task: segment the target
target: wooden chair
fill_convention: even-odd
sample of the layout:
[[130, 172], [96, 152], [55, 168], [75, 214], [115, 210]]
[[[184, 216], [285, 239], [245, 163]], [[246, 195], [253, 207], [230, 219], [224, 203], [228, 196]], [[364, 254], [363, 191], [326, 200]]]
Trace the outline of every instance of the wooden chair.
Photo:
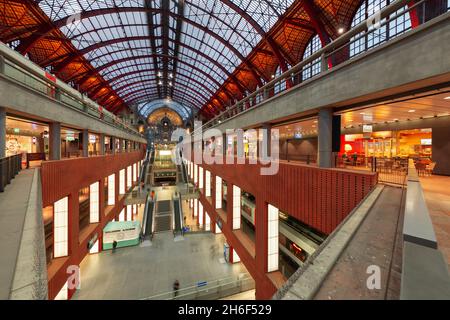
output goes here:
[[417, 172], [419, 176], [422, 175], [424, 175], [426, 172], [426, 164], [419, 162], [418, 161], [415, 165]]

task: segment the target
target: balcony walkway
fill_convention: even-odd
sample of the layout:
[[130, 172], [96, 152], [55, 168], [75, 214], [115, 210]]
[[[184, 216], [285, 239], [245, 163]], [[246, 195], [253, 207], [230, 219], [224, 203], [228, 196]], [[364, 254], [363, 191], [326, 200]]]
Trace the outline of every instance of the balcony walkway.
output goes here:
[[[344, 250], [321, 285], [314, 298], [318, 300], [365, 299], [377, 300], [392, 299], [398, 299], [400, 294], [400, 285], [401, 263], [402, 259], [401, 248], [397, 245], [396, 240], [401, 239], [401, 235], [403, 212], [402, 189], [386, 186], [374, 205], [348, 245]], [[381, 289], [368, 290], [366, 282], [368, 277], [367, 268], [372, 265], [377, 265], [381, 271]]]
[[438, 248], [443, 254], [450, 268], [450, 177], [433, 175], [431, 176], [420, 177], [420, 181], [422, 186], [426, 202], [433, 225], [438, 243]]

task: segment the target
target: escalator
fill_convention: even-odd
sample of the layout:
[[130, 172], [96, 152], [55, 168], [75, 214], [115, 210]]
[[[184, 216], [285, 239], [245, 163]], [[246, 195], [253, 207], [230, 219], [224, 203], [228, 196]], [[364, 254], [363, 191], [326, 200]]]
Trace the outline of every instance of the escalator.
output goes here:
[[151, 240], [152, 238], [153, 230], [153, 226], [154, 210], [155, 204], [151, 199], [149, 194], [147, 197], [143, 220], [143, 228], [142, 233], [144, 237], [144, 240]]
[[177, 234], [181, 234], [182, 232], [183, 224], [182, 219], [183, 215], [182, 212], [182, 205], [180, 199], [181, 198], [175, 198], [173, 201], [174, 211], [173, 209], [174, 217], [174, 230], [173, 230], [175, 235]]
[[179, 169], [181, 174], [182, 180], [181, 182], [183, 183], [187, 183], [189, 182], [187, 172], [186, 164], [183, 159], [181, 151], [180, 151], [178, 155], [179, 161], [178, 163], [180, 163]]

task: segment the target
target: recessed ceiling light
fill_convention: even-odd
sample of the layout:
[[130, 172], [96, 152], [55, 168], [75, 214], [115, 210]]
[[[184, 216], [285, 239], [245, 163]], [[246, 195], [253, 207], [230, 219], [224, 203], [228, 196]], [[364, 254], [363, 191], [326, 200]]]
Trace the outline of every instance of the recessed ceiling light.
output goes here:
[[362, 115], [365, 115], [365, 113], [363, 112], [359, 113]]
[[444, 98], [446, 100], [450, 100], [450, 96], [448, 96]]
[[415, 113], [413, 112], [417, 111], [412, 109], [407, 112], [411, 113]]
[[338, 33], [341, 34], [343, 34], [345, 30], [342, 26], [341, 28], [338, 29]]

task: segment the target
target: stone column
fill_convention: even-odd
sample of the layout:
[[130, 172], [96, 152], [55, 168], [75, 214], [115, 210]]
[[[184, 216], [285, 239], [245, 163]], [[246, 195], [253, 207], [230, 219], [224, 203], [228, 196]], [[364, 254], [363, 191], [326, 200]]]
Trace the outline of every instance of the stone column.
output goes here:
[[61, 124], [56, 122], [54, 122], [49, 124], [49, 156], [50, 160], [60, 160], [61, 158]]
[[87, 129], [84, 129], [82, 132], [82, 156], [85, 157], [89, 157], [89, 152], [88, 148], [89, 144], [89, 133]]
[[111, 138], [112, 149], [111, 151], [112, 155], [116, 154], [116, 139], [118, 138], [112, 137]]
[[100, 134], [99, 137], [99, 155], [105, 155], [105, 136], [104, 134]]
[[324, 108], [319, 111], [318, 124], [318, 166], [322, 168], [331, 168], [333, 163], [332, 158], [332, 132], [333, 112], [331, 108]]
[[[262, 128], [261, 129], [261, 136], [259, 132], [258, 133], [258, 139], [257, 154], [258, 158], [267, 157], [267, 158], [271, 156], [271, 144], [272, 126], [269, 124], [263, 124]], [[261, 137], [261, 141], [259, 140]]]
[[124, 150], [124, 146], [123, 148], [124, 141], [123, 139], [119, 139], [119, 153], [122, 153]]

